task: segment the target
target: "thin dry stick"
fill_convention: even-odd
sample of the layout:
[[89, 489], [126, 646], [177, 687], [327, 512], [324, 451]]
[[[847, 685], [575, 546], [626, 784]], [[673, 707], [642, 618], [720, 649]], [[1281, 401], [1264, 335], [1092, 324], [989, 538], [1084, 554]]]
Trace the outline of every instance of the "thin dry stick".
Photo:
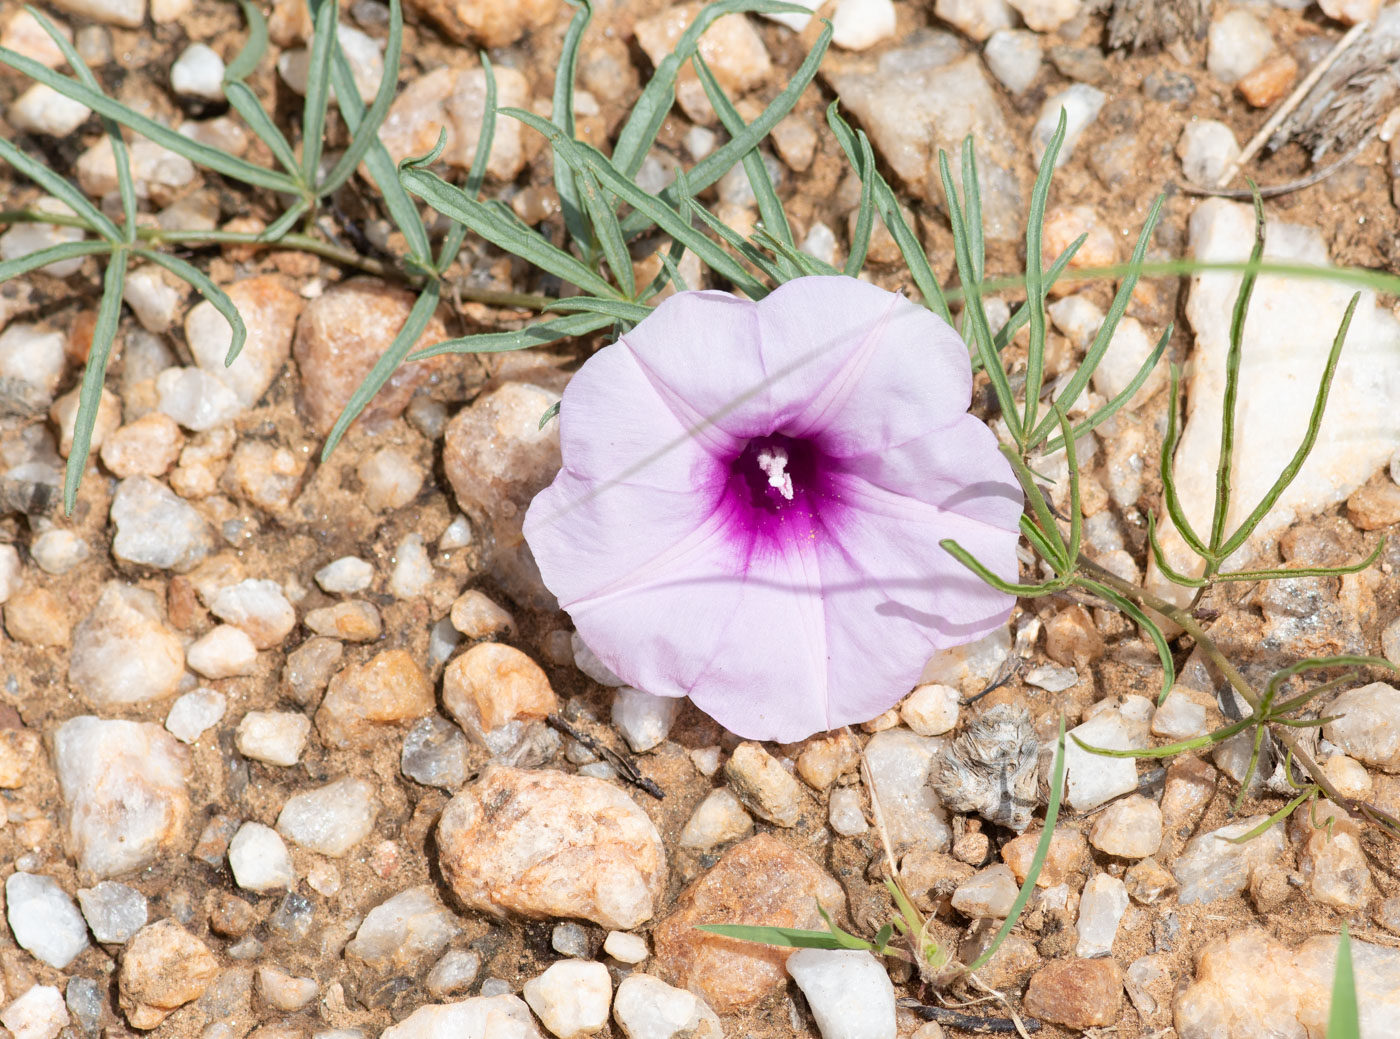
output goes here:
[[[885, 852], [892, 881], [898, 882], [898, 873], [896, 861], [873, 780], [863, 748], [860, 757], [861, 776], [869, 795], [876, 828]], [[855, 738], [848, 725], [843, 730], [854, 740]]]
[[1369, 22], [1361, 22], [1351, 28], [1308, 74], [1266, 122], [1236, 158], [1228, 165], [1216, 182], [1216, 187], [1223, 187], [1229, 183], [1243, 166], [1252, 159], [1292, 111], [1298, 107], [1308, 92], [1365, 31], [1369, 26]]

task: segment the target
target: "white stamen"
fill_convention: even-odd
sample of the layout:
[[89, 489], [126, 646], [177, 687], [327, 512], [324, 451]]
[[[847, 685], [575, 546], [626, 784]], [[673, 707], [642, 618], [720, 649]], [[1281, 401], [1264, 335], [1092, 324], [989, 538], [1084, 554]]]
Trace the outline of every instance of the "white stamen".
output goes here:
[[790, 460], [786, 450], [781, 447], [762, 448], [757, 457], [757, 464], [768, 477], [768, 484], [778, 490], [786, 500], [793, 500], [794, 492], [792, 477], [785, 469]]

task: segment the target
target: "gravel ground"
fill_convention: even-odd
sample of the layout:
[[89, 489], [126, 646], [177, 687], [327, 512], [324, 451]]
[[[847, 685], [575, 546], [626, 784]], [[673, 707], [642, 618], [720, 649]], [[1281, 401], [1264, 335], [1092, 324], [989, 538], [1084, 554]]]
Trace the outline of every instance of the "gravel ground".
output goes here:
[[[1022, 603], [1003, 632], [933, 660], [901, 706], [859, 728], [784, 746], [741, 742], [690, 706], [623, 687], [576, 638], [521, 549], [522, 512], [559, 466], [557, 432], [537, 425], [594, 341], [489, 358], [438, 358], [403, 368], [324, 464], [318, 449], [351, 391], [391, 340], [414, 298], [372, 271], [401, 245], [358, 179], [335, 196], [328, 232], [364, 257], [369, 273], [300, 253], [226, 248], [186, 253], [232, 294], [250, 329], [242, 358], [225, 371], [228, 329], [210, 307], [148, 268], [133, 271], [87, 475], [71, 518], [56, 498], [100, 287], [92, 259], [0, 286], [0, 873], [9, 928], [0, 937], [0, 1024], [20, 1039], [148, 1032], [171, 1039], [578, 1036], [875, 1039], [971, 1034], [950, 1015], [1039, 1018], [1043, 1034], [1236, 1039], [1323, 1034], [1339, 925], [1351, 923], [1368, 1037], [1393, 1035], [1400, 1016], [1400, 859], [1396, 843], [1321, 806], [1238, 846], [1216, 838], [1248, 832], [1285, 803], [1287, 785], [1255, 783], [1233, 812], [1248, 746], [1156, 766], [1070, 753], [1067, 802], [1035, 899], [981, 979], [1005, 1000], [964, 988], [941, 994], [861, 953], [797, 953], [702, 937], [694, 922], [820, 927], [819, 902], [856, 933], [872, 935], [889, 916], [887, 847], [935, 937], [970, 960], [1009, 910], [1042, 825], [984, 792], [951, 812], [929, 786], [944, 756], [978, 735], [1047, 750], [1062, 714], [1086, 742], [1148, 747], [1224, 724], [1220, 680], [1193, 655], [1161, 708], [1156, 652], [1122, 616], [1059, 596]], [[1192, 26], [1188, 9], [1093, 11], [1076, 0], [839, 0], [834, 47], [812, 87], [764, 154], [805, 250], [840, 263], [860, 194], [822, 115], [833, 96], [867, 133], [943, 278], [954, 267], [935, 155], [975, 133], [982, 161], [990, 276], [1016, 273], [1033, 166], [1062, 104], [1072, 123], [1046, 225], [1048, 253], [1087, 232], [1081, 267], [1124, 261], [1157, 193], [1168, 193], [1149, 257], [1244, 258], [1253, 238], [1248, 207], [1181, 188], [1213, 184], [1281, 101], [1355, 21], [1376, 15], [1365, 3], [1218, 7]], [[1400, 418], [1400, 326], [1387, 299], [1363, 298], [1315, 459], [1247, 550], [1268, 565], [1344, 565], [1390, 538], [1376, 566], [1361, 575], [1234, 587], [1207, 600], [1213, 636], [1253, 679], [1309, 654], [1371, 652], [1400, 663]], [[546, 112], [569, 9], [558, 0], [416, 0], [410, 4], [399, 98], [382, 134], [395, 158], [424, 151], [447, 125], [449, 165], [469, 166], [485, 100], [477, 47], [490, 47], [502, 101]], [[236, 5], [196, 0], [62, 0], [53, 11], [111, 93], [156, 118], [270, 163], [227, 112], [216, 85], [245, 32]], [[1349, 157], [1326, 179], [1270, 199], [1271, 256], [1394, 270], [1393, 91], [1382, 78], [1369, 107], [1338, 128], [1289, 127], [1301, 140], [1244, 161], [1242, 172], [1269, 187]], [[1247, 339], [1239, 494], [1251, 507], [1293, 448], [1349, 288], [1264, 279]], [[1215, 276], [1142, 282], [1093, 391], [1111, 398], [1171, 321], [1170, 357], [1190, 365], [1181, 483], [1209, 493], [1232, 280]], [[1153, 376], [1124, 413], [1083, 444], [1087, 549], [1114, 573], [1141, 579], [1166, 411], [1165, 379]], [[601, 1], [580, 58], [579, 136], [606, 148], [649, 72], [699, 5]], [[1340, 693], [1315, 749], [1338, 788], [1400, 814], [1400, 691], [1377, 670]], [[0, 71], [0, 132], [110, 202], [116, 183], [96, 119], [53, 103]], [[274, 204], [150, 147], [134, 152], [143, 205], [164, 227], [255, 229]], [[707, 60], [748, 119], [781, 89], [820, 29], [727, 17], [707, 36]], [[483, 292], [557, 292], [483, 243], [469, 242], [424, 341], [524, 324], [529, 312], [472, 301]], [[562, 223], [542, 142], [503, 119], [487, 190], [557, 238]], [[270, 13], [273, 50], [249, 81], [283, 126], [298, 121], [309, 23], [298, 0], [277, 0]], [[682, 76], [676, 106], [638, 179], [656, 189], [723, 139], [697, 80]], [[1051, 309], [1050, 377], [1068, 370], [1102, 320], [1113, 286], [1101, 280], [1060, 291]], [[388, 8], [359, 0], [345, 10], [342, 45], [372, 95]], [[61, 59], [12, 0], [0, 0], [0, 44], [54, 64]], [[734, 227], [754, 225], [753, 190], [738, 172], [705, 198]], [[868, 275], [886, 288], [910, 288], [889, 233], [876, 229]], [[0, 236], [5, 259], [62, 239], [62, 230], [22, 224]], [[1170, 27], [1186, 19], [1180, 38], [1134, 52], [1106, 45]], [[46, 204], [4, 168], [5, 206]], [[942, 1026], [895, 1001], [938, 1003]]]

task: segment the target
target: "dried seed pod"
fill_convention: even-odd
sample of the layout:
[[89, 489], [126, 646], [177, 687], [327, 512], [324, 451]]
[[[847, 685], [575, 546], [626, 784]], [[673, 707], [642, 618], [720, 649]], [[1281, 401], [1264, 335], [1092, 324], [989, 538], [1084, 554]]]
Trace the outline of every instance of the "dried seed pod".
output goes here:
[[950, 810], [962, 812], [974, 811], [989, 821], [1022, 832], [1029, 825], [1037, 800], [1039, 744], [1028, 712], [1023, 708], [1001, 705], [992, 708], [971, 723], [966, 731], [945, 747], [931, 781], [940, 798]]

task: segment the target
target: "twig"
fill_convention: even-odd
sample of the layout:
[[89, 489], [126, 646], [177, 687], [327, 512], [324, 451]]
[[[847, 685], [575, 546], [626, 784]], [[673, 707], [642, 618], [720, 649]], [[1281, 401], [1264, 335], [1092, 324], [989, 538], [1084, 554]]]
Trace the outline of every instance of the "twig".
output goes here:
[[[861, 774], [869, 795], [876, 828], [884, 849], [891, 877], [894, 882], [898, 883], [898, 869], [892, 846], [885, 823], [878, 796], [863, 747], [860, 756]], [[844, 731], [854, 740], [854, 735], [847, 725]]]
[[[1264, 198], [1276, 197], [1309, 187], [1321, 182], [1355, 160], [1369, 143], [1376, 132], [1373, 128], [1345, 155], [1328, 165], [1290, 182], [1258, 188], [1258, 194]], [[1254, 190], [1246, 189], [1202, 186], [1183, 181], [1178, 185], [1185, 194], [1219, 197], [1241, 200], [1253, 198]]]
[[1216, 187], [1224, 187], [1248, 161], [1252, 159], [1292, 111], [1297, 108], [1311, 89], [1365, 31], [1370, 23], [1362, 22], [1352, 27], [1338, 42], [1311, 70], [1271, 116], [1235, 159], [1228, 165], [1216, 182]]
[[[926, 1020], [936, 1021], [940, 1024], [976, 1034], [1023, 1034], [1016, 1020], [1004, 1018], [980, 1017], [941, 1007], [926, 1005], [910, 999], [901, 999], [898, 1004]], [[1038, 1032], [1043, 1025], [1035, 1018], [1024, 1018], [1019, 1020], [1027, 1032]]]
[[636, 786], [659, 800], [665, 796], [658, 784], [641, 773], [634, 762], [596, 739], [576, 728], [556, 714], [551, 714], [546, 717], [546, 722], [552, 727], [564, 733], [607, 760], [625, 781]]

